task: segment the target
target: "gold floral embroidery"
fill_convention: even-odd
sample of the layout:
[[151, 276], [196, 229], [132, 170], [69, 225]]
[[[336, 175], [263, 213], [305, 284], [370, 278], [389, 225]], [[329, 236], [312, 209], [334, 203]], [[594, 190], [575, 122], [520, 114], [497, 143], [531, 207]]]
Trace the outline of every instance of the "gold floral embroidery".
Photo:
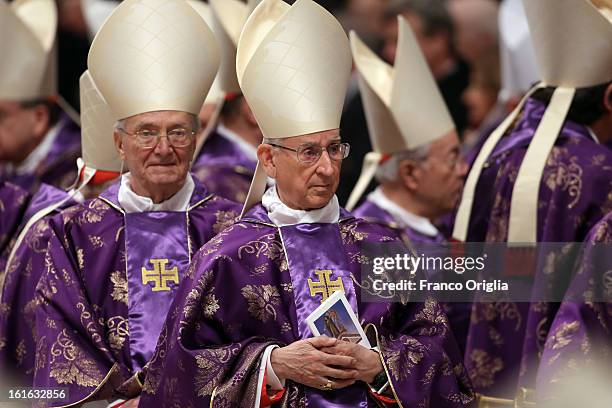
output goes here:
[[203, 255], [209, 255], [214, 253], [218, 251], [220, 246], [223, 242], [225, 237], [225, 233], [219, 233], [221, 234], [217, 235], [210, 240], [202, 247], [202, 251]]
[[419, 342], [414, 337], [402, 336], [398, 339], [396, 339], [392, 336], [388, 339], [393, 342], [395, 341], [399, 342], [403, 346], [399, 349], [392, 347], [387, 347], [383, 344], [382, 350], [388, 350], [384, 353], [388, 367], [396, 381], [406, 380], [411, 374], [413, 368], [422, 361], [426, 351], [424, 345]]
[[573, 208], [579, 200], [581, 196], [583, 168], [578, 163], [578, 158], [574, 156], [569, 158], [569, 165], [565, 160], [569, 151], [565, 148], [554, 147], [548, 158], [547, 165], [544, 172], [543, 177], [546, 186], [552, 191], [559, 189], [566, 191], [573, 200], [568, 204], [568, 208]]
[[493, 384], [496, 373], [502, 370], [504, 365], [502, 359], [497, 357], [493, 358], [484, 350], [475, 348], [469, 356], [468, 370], [468, 374], [473, 383], [476, 388], [485, 388], [490, 386]]
[[36, 341], [35, 364], [35, 372], [46, 367], [47, 361], [47, 340], [46, 336], [42, 336]]
[[93, 236], [89, 236], [88, 238], [92, 246], [97, 249], [103, 247], [104, 243], [102, 238], [100, 236], [92, 235]]
[[275, 308], [276, 306], [280, 305], [281, 298], [277, 288], [271, 285], [248, 285], [242, 288], [241, 293], [248, 303], [248, 310], [251, 315], [257, 319], [265, 323], [271, 318], [276, 321], [277, 315]]
[[339, 226], [340, 231], [343, 243], [346, 245], [352, 244], [356, 242], [362, 241], [368, 237], [368, 233], [365, 233], [357, 230], [359, 224], [355, 223], [340, 223]]
[[357, 252], [358, 253], [349, 254], [349, 259], [351, 263], [357, 263], [362, 265], [366, 265], [370, 264], [370, 260], [368, 257]]
[[43, 218], [34, 224], [27, 234], [26, 237], [26, 243], [29, 248], [36, 253], [41, 253], [46, 251], [48, 240], [44, 238], [46, 234], [49, 229], [49, 224], [47, 219]]
[[490, 322], [498, 319], [502, 321], [508, 320], [512, 320], [516, 321], [515, 326], [515, 331], [518, 331], [522, 323], [522, 317], [515, 302], [483, 302], [481, 303], [475, 303], [472, 311], [471, 318], [472, 324], [477, 324], [484, 321]]
[[425, 303], [423, 309], [414, 316], [414, 321], [424, 320], [432, 324], [428, 327], [423, 327], [420, 332], [421, 335], [427, 335], [431, 336], [438, 333], [445, 336], [448, 325], [448, 320], [437, 302], [433, 298], [428, 298]]
[[125, 303], [123, 304], [128, 305], [128, 283], [123, 273], [119, 271], [116, 271], [111, 273], [110, 279], [113, 285], [113, 290], [111, 294], [112, 299], [118, 302]]
[[200, 300], [203, 302], [201, 311], [205, 317], [210, 318], [214, 315], [219, 308], [218, 302], [213, 292], [215, 288], [210, 286], [214, 275], [212, 270], [207, 270], [202, 275], [196, 286], [191, 290], [187, 296], [183, 310], [183, 318], [188, 321], [194, 318], [194, 314], [200, 304]]
[[254, 277], [262, 275], [266, 273], [266, 272], [269, 268], [269, 264], [265, 263], [254, 268], [253, 269], [250, 274], [250, 276]]
[[500, 347], [501, 349], [502, 345], [503, 347], [504, 341], [503, 337], [494, 327], [490, 326], [488, 328], [488, 332], [489, 338], [495, 346]]
[[109, 343], [111, 348], [117, 350], [121, 350], [124, 346], [126, 340], [129, 336], [129, 331], [128, 320], [122, 316], [116, 316], [108, 319], [106, 323], [108, 330], [107, 334]]
[[576, 320], [577, 321], [563, 323], [559, 328], [557, 328], [552, 336], [550, 336], [547, 342], [547, 347], [553, 350], [556, 350], [564, 347], [571, 343], [573, 335], [579, 331], [580, 327], [580, 322]]
[[432, 364], [427, 371], [421, 380], [423, 386], [427, 387], [431, 384], [436, 371], [436, 364]]
[[27, 353], [25, 344], [25, 340], [22, 339], [18, 344], [15, 350], [15, 358], [19, 366], [23, 363], [23, 359]]
[[198, 371], [195, 378], [195, 384], [198, 396], [203, 397], [212, 395], [214, 388], [218, 385], [224, 374], [224, 368], [226, 363], [239, 351], [240, 347], [233, 344], [229, 346], [215, 349], [207, 349], [196, 356], [196, 363], [198, 367]]
[[77, 256], [78, 264], [80, 270], [83, 271], [85, 266], [84, 263], [84, 252], [82, 248], [78, 248], [76, 252], [77, 252]]
[[216, 219], [213, 226], [213, 230], [215, 234], [219, 233], [220, 231], [233, 224], [236, 220], [238, 216], [237, 212], [231, 211], [217, 211], [215, 214]]
[[238, 250], [238, 258], [242, 259], [247, 256], [245, 254], [253, 255], [257, 258], [264, 256], [270, 260], [279, 263], [279, 267], [280, 271], [288, 271], [288, 266], [281, 241], [277, 239], [275, 234], [266, 234], [258, 240], [253, 240], [242, 246]]
[[63, 329], [58, 335], [51, 348], [51, 355], [52, 359], [50, 363], [51, 366], [50, 375], [58, 384], [75, 384], [85, 387], [94, 387], [98, 385], [105, 375], [97, 367], [95, 361], [87, 357], [79, 347], [75, 343], [71, 337], [67, 329]]
[[[209, 319], [213, 317], [215, 313], [219, 310], [220, 307], [217, 299], [214, 293], [210, 293], [203, 297], [203, 301], [202, 312], [203, 316]], [[214, 287], [212, 287], [210, 292], [214, 291]]]

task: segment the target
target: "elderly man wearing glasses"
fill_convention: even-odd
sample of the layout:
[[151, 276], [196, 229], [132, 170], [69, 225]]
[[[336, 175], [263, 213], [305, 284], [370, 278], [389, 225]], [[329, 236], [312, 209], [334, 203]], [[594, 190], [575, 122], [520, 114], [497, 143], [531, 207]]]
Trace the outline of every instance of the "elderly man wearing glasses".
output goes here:
[[[258, 147], [258, 165], [241, 220], [204, 245], [194, 259], [189, 277], [183, 281], [166, 320], [155, 354], [146, 368], [141, 406], [284, 407], [377, 407], [397, 403], [401, 406], [459, 407], [471, 402], [470, 388], [444, 313], [433, 299], [424, 303], [365, 302], [363, 297], [373, 290], [361, 284], [362, 265], [368, 262], [365, 247], [390, 242], [402, 245], [395, 231], [385, 226], [366, 222], [341, 209], [335, 196], [342, 160], [348, 156], [349, 146], [341, 142], [338, 127], [351, 67], [351, 58], [347, 36], [333, 16], [311, 0], [299, 0], [290, 6], [280, 0], [263, 0], [246, 22], [238, 46], [237, 70], [241, 88], [263, 131], [264, 143]], [[357, 342], [315, 335], [308, 323], [310, 315], [330, 296], [336, 297], [341, 292], [357, 318], [344, 334]], [[264, 193], [266, 176], [277, 182]], [[360, 324], [369, 341], [359, 339]]]
[[71, 406], [87, 401], [107, 399], [131, 399], [124, 407], [136, 406], [143, 379], [141, 372], [152, 355], [167, 312], [179, 286], [186, 276], [194, 252], [240, 214], [236, 204], [208, 193], [188, 172], [195, 148], [195, 134], [198, 129], [197, 115], [211, 85], [219, 63], [218, 51], [211, 30], [189, 4], [181, 0], [126, 0], [107, 19], [92, 44], [87, 64], [92, 78], [115, 119], [114, 143], [128, 173], [97, 198], [66, 210], [48, 222], [51, 233], [45, 256], [46, 267], [37, 286], [36, 328], [37, 338], [34, 386], [44, 388], [67, 387], [64, 398], [46, 401], [40, 405]]

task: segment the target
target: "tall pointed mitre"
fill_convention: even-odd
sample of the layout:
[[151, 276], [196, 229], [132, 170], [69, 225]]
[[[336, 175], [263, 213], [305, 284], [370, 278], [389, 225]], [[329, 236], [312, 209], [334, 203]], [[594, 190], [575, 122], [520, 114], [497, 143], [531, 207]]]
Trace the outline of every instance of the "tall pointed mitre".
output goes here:
[[365, 156], [362, 173], [345, 207], [351, 211], [372, 179], [383, 154], [390, 154], [420, 147], [446, 135], [455, 130], [455, 126], [437, 85], [418, 43], [410, 27], [403, 17], [398, 16], [399, 26], [398, 47], [394, 67], [390, 66], [369, 49], [359, 38], [355, 31], [350, 34], [351, 49], [359, 75], [359, 85], [364, 105], [370, 138], [374, 151]]
[[486, 161], [497, 143], [518, 115], [526, 99], [536, 89], [546, 86], [557, 87], [532, 139], [519, 170], [513, 189], [508, 227], [508, 243], [537, 243], [537, 216], [539, 188], [546, 161], [564, 122], [576, 89], [605, 83], [612, 80], [612, 22], [605, 11], [586, 0], [548, 0], [524, 1], [524, 5], [542, 80], [536, 87], [531, 90], [515, 110], [487, 139], [474, 163], [466, 181], [453, 232], [454, 238], [465, 241], [467, 234], [476, 185]]
[[[342, 109], [351, 69], [351, 56], [347, 37], [337, 20], [322, 7], [311, 0], [298, 0], [291, 7], [280, 0], [263, 0], [255, 9], [246, 22], [239, 40], [236, 65], [237, 77], [243, 93], [256, 118], [265, 138], [286, 138], [339, 128]], [[258, 165], [242, 214], [260, 200], [265, 188], [266, 178], [262, 168]]]
[[18, 0], [8, 5], [5, 0], [0, 0], [0, 99], [20, 101], [27, 101], [55, 95], [57, 91], [55, 39], [57, 24], [57, 10], [54, 0]]
[[197, 12], [183, 0], [126, 0], [119, 5], [108, 18], [94, 39], [88, 57], [88, 68], [95, 83], [110, 107], [115, 119], [123, 119], [140, 113], [163, 110], [183, 111], [197, 115], [212, 84], [219, 66], [219, 51], [212, 32]]
[[240, 93], [240, 88], [236, 74], [236, 57], [238, 42], [240, 34], [249, 14], [249, 10], [247, 4], [237, 0], [210, 0], [210, 6], [212, 10], [213, 28], [215, 35], [220, 43], [221, 53], [221, 64], [219, 72], [219, 80], [221, 88], [225, 93]]
[[88, 171], [99, 172], [108, 172], [119, 173], [121, 170], [121, 162], [113, 140], [113, 133], [115, 120], [108, 106], [96, 86], [88, 71], [85, 72], [80, 79], [81, 125], [82, 155], [86, 174]]
[[505, 0], [500, 6], [498, 19], [501, 79], [501, 87], [499, 99], [504, 102], [516, 97], [522, 97], [540, 78], [534, 50], [522, 0]]
[[[214, 31], [214, 27], [213, 14], [211, 8], [208, 3], [200, 0], [187, 0], [188, 4], [193, 7], [196, 12], [203, 18], [207, 25], [213, 32], [218, 46], [222, 46], [217, 35]], [[220, 104], [225, 96], [220, 84], [219, 75], [220, 68], [217, 73], [205, 100], [204, 104]]]

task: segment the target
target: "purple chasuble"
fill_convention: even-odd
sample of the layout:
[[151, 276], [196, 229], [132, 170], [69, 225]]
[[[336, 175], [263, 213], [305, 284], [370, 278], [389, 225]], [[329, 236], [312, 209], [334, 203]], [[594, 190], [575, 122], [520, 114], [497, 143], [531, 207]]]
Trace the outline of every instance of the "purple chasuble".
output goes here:
[[[470, 309], [471, 307], [469, 303], [459, 302], [440, 302], [449, 320], [451, 328], [459, 347], [461, 353], [464, 353], [467, 340], [467, 334], [469, 325]], [[372, 222], [381, 222], [395, 229], [399, 229], [400, 222], [393, 217], [390, 213], [381, 208], [372, 200], [366, 199], [360, 206], [353, 211], [354, 215], [365, 219]], [[428, 235], [408, 226], [400, 229], [401, 233], [405, 234], [410, 242], [417, 245], [419, 249], [425, 251], [429, 248], [435, 253], [439, 254], [443, 244], [447, 242], [444, 236], [439, 232], [434, 236]]]
[[612, 257], [609, 249], [612, 244], [612, 211], [607, 216], [594, 226], [587, 238], [580, 256], [575, 263], [575, 275], [563, 301], [558, 310], [548, 334], [537, 373], [537, 394], [540, 400], [549, 401], [559, 397], [559, 387], [565, 386], [564, 381], [581, 376], [596, 367], [607, 371], [612, 363], [612, 294], [610, 278], [612, 267]]
[[69, 197], [66, 192], [44, 183], [34, 195], [28, 206], [19, 231], [19, 235], [30, 218], [41, 210], [55, 204], [61, 204], [31, 226], [25, 234], [18, 247], [14, 248], [8, 248], [7, 253], [2, 255], [2, 261], [7, 261], [11, 251], [15, 252], [10, 262], [0, 273], [6, 271], [0, 297], [0, 361], [0, 369], [10, 373], [24, 385], [31, 385], [33, 377], [36, 346], [35, 321], [35, 286], [46, 267], [44, 259], [50, 234], [49, 223], [51, 218], [64, 209], [78, 203], [71, 199], [61, 202]]
[[[209, 240], [220, 230], [233, 222], [241, 209], [238, 205], [208, 193], [200, 183], [196, 182], [187, 212], [156, 212], [125, 215], [118, 203], [119, 180], [97, 198], [70, 208], [50, 220], [51, 235], [45, 259], [46, 267], [37, 285], [36, 332], [38, 337], [34, 378], [34, 386], [47, 388], [68, 387], [70, 399], [61, 405], [73, 404], [80, 401], [113, 398], [133, 398], [141, 392], [139, 372], [153, 351], [170, 297], [174, 295], [193, 252]], [[54, 405], [49, 401], [41, 401], [38, 406]]]
[[384, 222], [392, 228], [399, 229], [407, 236], [412, 243], [419, 244], [440, 244], [447, 241], [441, 233], [434, 236], [428, 235], [408, 226], [404, 228], [400, 228], [400, 222], [394, 218], [391, 214], [381, 208], [374, 202], [368, 199], [366, 199], [360, 206], [353, 211], [353, 214], [358, 217], [377, 222]]
[[[612, 152], [606, 147], [595, 142], [586, 127], [566, 120], [546, 163], [539, 191], [537, 234], [538, 242], [582, 242], [589, 231], [612, 207]], [[559, 305], [537, 301], [532, 303], [506, 302], [474, 303], [465, 356], [466, 366], [477, 391], [488, 396], [511, 399], [515, 398], [520, 387], [527, 390], [535, 387], [535, 373], [547, 333]], [[467, 237], [468, 242], [506, 242], [512, 192], [517, 173], [530, 142], [542, 118], [546, 105], [534, 99], [528, 99], [516, 124], [499, 142], [486, 162], [477, 185]], [[567, 262], [562, 256], [555, 256], [555, 269]], [[543, 272], [536, 269], [536, 277]]]
[[[315, 224], [301, 224], [280, 227], [280, 234], [283, 246], [287, 259], [293, 289], [298, 325], [298, 331], [301, 339], [314, 337], [306, 322], [306, 318], [329, 296], [337, 290], [343, 290], [356, 316], [359, 316], [355, 291], [346, 255], [343, 251], [330, 251], [330, 248], [339, 248], [343, 245], [338, 224]], [[363, 387], [351, 386], [338, 393], [332, 393], [311, 388], [306, 388], [306, 396], [309, 407], [328, 407], [332, 408], [351, 407], [367, 407], [367, 398]], [[325, 283], [321, 293], [313, 296], [312, 282], [329, 282], [333, 284], [332, 289]]]
[[242, 204], [245, 200], [255, 171], [256, 162], [242, 151], [238, 145], [215, 130], [208, 137], [199, 155], [195, 160], [191, 170], [192, 174], [206, 186], [207, 190], [220, 196]]
[[[450, 333], [446, 316], [434, 299], [424, 303], [365, 302], [361, 300], [363, 290], [373, 293], [368, 287], [361, 287], [361, 266], [369, 260], [361, 248], [371, 243], [400, 242], [397, 232], [379, 224], [368, 223], [342, 211], [338, 225], [313, 224], [279, 228], [271, 222], [262, 204], [250, 209], [242, 220], [222, 231], [198, 251], [168, 313], [154, 356], [144, 370], [146, 376], [139, 406], [199, 406], [256, 407], [259, 375], [264, 350], [271, 345], [285, 346], [305, 337], [305, 330], [301, 322], [308, 308], [318, 306], [322, 296], [315, 293], [316, 301], [307, 292], [309, 276], [314, 284], [326, 278], [311, 271], [321, 268], [335, 269], [329, 277], [332, 281], [338, 277], [346, 286], [350, 275], [354, 290], [355, 310], [372, 344], [380, 348], [384, 367], [389, 373], [390, 389], [403, 406], [464, 407], [474, 399], [455, 342]], [[287, 379], [284, 397], [274, 406], [288, 408], [327, 406], [359, 406], [362, 395], [368, 408], [381, 406], [369, 393], [367, 385], [359, 382], [342, 390], [328, 391], [323, 402], [324, 394]]]
[[[42, 183], [35, 193], [31, 194], [31, 198], [26, 207], [22, 217], [14, 221], [18, 222], [18, 227], [14, 232], [13, 239], [17, 239], [19, 234], [31, 217], [44, 208], [59, 202], [69, 196], [66, 192], [50, 185]], [[0, 276], [3, 276], [7, 262], [14, 243], [9, 243], [0, 253]], [[65, 206], [61, 208], [65, 208], [76, 203], [75, 201], [71, 201]]]
[[49, 151], [43, 160], [39, 163], [34, 171], [30, 173], [20, 174], [2, 174], [6, 171], [0, 167], [0, 177], [20, 186], [25, 189], [33, 192], [37, 190], [40, 184], [45, 183], [66, 190], [75, 182], [77, 175], [76, 161], [81, 155], [81, 142], [80, 129], [78, 125], [64, 113], [62, 113], [57, 123], [59, 130], [53, 142]]
[[0, 275], [4, 269], [5, 265], [2, 261], [3, 257], [2, 255], [13, 238], [17, 231], [31, 197], [30, 193], [24, 189], [12, 183], [4, 181], [0, 181], [0, 270]]

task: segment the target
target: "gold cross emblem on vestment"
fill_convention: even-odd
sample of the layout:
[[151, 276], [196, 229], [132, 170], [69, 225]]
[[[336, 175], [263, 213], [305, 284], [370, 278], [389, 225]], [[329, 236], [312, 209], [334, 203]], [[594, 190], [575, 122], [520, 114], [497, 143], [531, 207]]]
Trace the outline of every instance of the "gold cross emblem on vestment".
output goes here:
[[308, 285], [310, 289], [310, 294], [312, 298], [317, 294], [322, 294], [322, 298], [321, 303], [323, 302], [336, 291], [343, 291], [344, 293], [344, 288], [342, 280], [340, 277], [332, 281], [330, 277], [333, 272], [332, 270], [315, 270], [315, 274], [317, 275], [319, 279], [318, 281], [314, 281], [310, 278], [308, 278]]
[[169, 291], [170, 287], [167, 286], [167, 282], [173, 282], [177, 284], [179, 283], [178, 269], [176, 266], [168, 270], [165, 268], [169, 260], [167, 259], [150, 259], [149, 261], [153, 266], [153, 270], [148, 270], [144, 267], [142, 267], [142, 283], [146, 285], [147, 283], [152, 282], [155, 284], [152, 288], [152, 292], [165, 291]]

